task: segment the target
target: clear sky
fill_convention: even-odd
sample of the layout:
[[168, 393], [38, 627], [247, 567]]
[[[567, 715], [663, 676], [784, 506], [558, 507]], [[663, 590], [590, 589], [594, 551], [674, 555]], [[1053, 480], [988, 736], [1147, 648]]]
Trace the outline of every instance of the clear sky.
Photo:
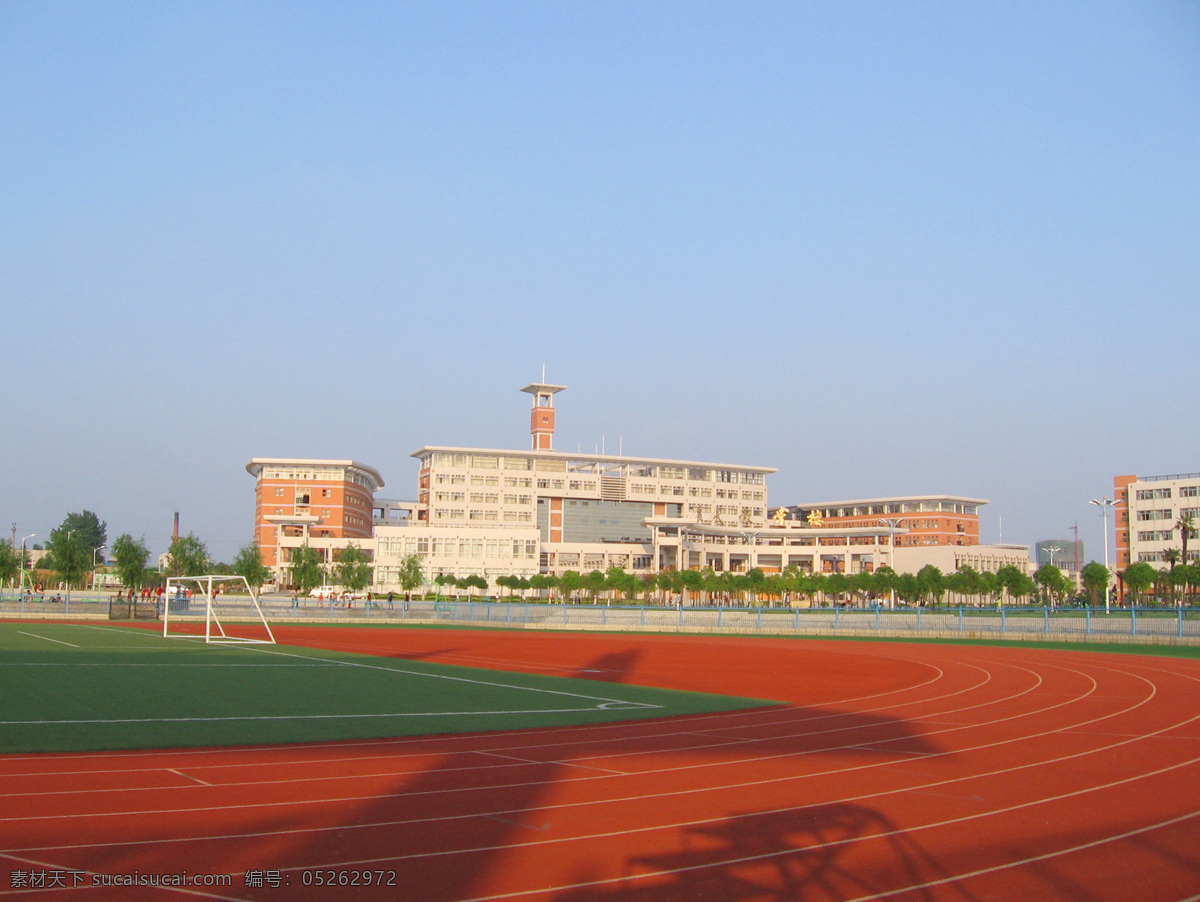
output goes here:
[[1066, 538], [1077, 521], [1090, 558], [1102, 558], [1099, 514], [1086, 501], [1112, 492], [1113, 475], [1200, 472], [1200, 4], [1193, 2], [483, 2], [475, 3], [11, 2], [0, 2], [0, 325], [6, 439], [0, 443], [0, 534], [46, 534], [70, 512], [85, 509], [163, 552], [174, 513], [224, 561], [252, 537], [253, 481], [243, 467], [252, 456], [355, 458], [382, 471], [385, 497], [415, 498], [415, 449], [425, 444], [528, 448], [528, 381], [559, 382], [557, 447], [779, 467], [767, 483], [772, 504], [945, 492], [984, 498], [983, 541]]

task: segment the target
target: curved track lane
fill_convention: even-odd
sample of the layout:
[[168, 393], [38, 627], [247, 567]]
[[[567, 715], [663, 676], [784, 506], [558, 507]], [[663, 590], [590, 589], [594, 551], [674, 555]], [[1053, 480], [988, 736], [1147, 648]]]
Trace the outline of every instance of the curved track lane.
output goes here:
[[[84, 885], [55, 896], [94, 899], [378, 899], [376, 887], [316, 887], [318, 881], [395, 879], [390, 898], [430, 900], [788, 900], [1186, 899], [1200, 891], [1200, 661], [1012, 648], [693, 637], [291, 628], [280, 641], [444, 661], [779, 699], [781, 707], [687, 718], [581, 728], [314, 745], [0, 758], [0, 851], [10, 872], [1, 895], [43, 899], [45, 891], [8, 889], [12, 871], [58, 871]], [[94, 875], [180, 873], [232, 873], [229, 887], [93, 888]]]

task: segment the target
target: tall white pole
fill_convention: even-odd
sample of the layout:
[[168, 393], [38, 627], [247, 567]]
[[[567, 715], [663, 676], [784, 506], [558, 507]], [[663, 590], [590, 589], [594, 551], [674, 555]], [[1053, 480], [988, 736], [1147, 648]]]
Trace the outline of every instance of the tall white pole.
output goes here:
[[1106, 578], [1104, 588], [1104, 596], [1106, 613], [1111, 613], [1111, 606], [1109, 590], [1109, 562], [1107, 516], [1108, 509], [1117, 503], [1113, 500], [1106, 497], [1100, 499], [1093, 499], [1088, 502], [1100, 507], [1102, 515], [1103, 531], [1104, 564], [1106, 571]]

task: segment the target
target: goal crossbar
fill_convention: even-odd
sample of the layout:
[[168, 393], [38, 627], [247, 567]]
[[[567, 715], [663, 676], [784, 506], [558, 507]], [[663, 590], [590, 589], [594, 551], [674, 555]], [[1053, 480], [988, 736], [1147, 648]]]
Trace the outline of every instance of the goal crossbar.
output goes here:
[[[180, 594], [181, 589], [194, 585], [205, 603], [205, 622], [204, 639], [206, 644], [276, 644], [276, 640], [266, 619], [257, 595], [244, 576], [210, 574], [206, 575], [185, 577], [169, 577], [166, 581], [163, 610], [163, 638], [181, 638], [179, 634], [173, 635], [169, 632], [171, 601]], [[223, 582], [239, 582], [243, 584], [250, 599], [250, 605], [265, 630], [267, 638], [252, 638], [229, 635], [221, 623], [215, 607], [215, 589]]]

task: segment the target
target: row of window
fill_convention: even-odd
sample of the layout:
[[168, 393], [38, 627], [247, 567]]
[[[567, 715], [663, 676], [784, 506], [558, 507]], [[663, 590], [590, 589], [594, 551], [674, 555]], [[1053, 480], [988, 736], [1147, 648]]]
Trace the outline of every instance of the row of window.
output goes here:
[[[977, 505], [951, 501], [911, 501], [906, 502], [820, 509], [820, 513], [827, 519], [836, 517], [840, 518], [856, 516], [878, 516], [896, 514], [931, 512], [941, 512], [972, 516], [977, 514]], [[801, 514], [807, 514], [808, 510], [802, 510]]]
[[[1170, 542], [1175, 540], [1175, 530], [1171, 529], [1169, 530], [1156, 531], [1154, 530], [1137, 532], [1137, 540], [1140, 542], [1146, 542], [1163, 541]], [[1200, 537], [1200, 529], [1188, 531], [1188, 539], [1191, 540]]]
[[1168, 499], [1172, 497], [1172, 490], [1169, 486], [1165, 488], [1146, 489], [1136, 490], [1136, 500], [1147, 500]]
[[261, 474], [261, 480], [310, 481], [347, 482], [370, 488], [370, 481], [364, 476], [353, 471], [342, 468], [314, 468], [300, 469], [277, 467], [263, 467]]
[[497, 493], [467, 493], [456, 491], [439, 491], [434, 493], [434, 500], [440, 502], [463, 502], [468, 500], [472, 503], [485, 504], [496, 504], [501, 502], [501, 497], [505, 505], [532, 505], [534, 496], [528, 495], [507, 494], [501, 495]]
[[487, 521], [517, 523], [525, 523], [532, 522], [532, 511], [528, 510], [501, 512], [495, 509], [482, 510], [478, 509], [467, 510], [460, 508], [437, 508], [432, 511], [433, 520], [442, 521]]
[[393, 539], [380, 539], [378, 549], [380, 554], [389, 553], [398, 556], [416, 555], [420, 557], [451, 558], [525, 559], [530, 560], [535, 559], [538, 553], [538, 540], [527, 539], [444, 537], [398, 537]]
[[[1162, 487], [1151, 489], [1140, 489], [1135, 492], [1135, 498], [1140, 501], [1168, 499], [1172, 498], [1172, 487]], [[1179, 497], [1200, 497], [1200, 485], [1179, 487]]]
[[570, 460], [559, 458], [531, 458], [519, 455], [476, 454], [467, 452], [431, 452], [419, 460], [421, 468], [462, 468], [582, 473], [673, 479], [689, 479], [695, 481], [729, 482], [747, 484], [765, 484], [765, 474], [734, 469], [723, 469], [688, 467], [673, 465], [632, 465], [590, 460]]
[[468, 478], [466, 474], [458, 473], [438, 473], [434, 482], [439, 485], [464, 485], [469, 484], [473, 486], [499, 487], [502, 483], [504, 487], [512, 487], [531, 488], [533, 484], [533, 478], [505, 476], [501, 482], [500, 476], [482, 475], [472, 475]]
[[[660, 485], [645, 483], [630, 483], [629, 488], [630, 494], [681, 496], [685, 494], [683, 485]], [[761, 502], [765, 500], [765, 493], [760, 491], [739, 491], [735, 489], [725, 489], [717, 488], [715, 492], [715, 497], [725, 499], [738, 499]], [[687, 494], [691, 497], [714, 497], [714, 490], [710, 487], [692, 485], [688, 487]]]

